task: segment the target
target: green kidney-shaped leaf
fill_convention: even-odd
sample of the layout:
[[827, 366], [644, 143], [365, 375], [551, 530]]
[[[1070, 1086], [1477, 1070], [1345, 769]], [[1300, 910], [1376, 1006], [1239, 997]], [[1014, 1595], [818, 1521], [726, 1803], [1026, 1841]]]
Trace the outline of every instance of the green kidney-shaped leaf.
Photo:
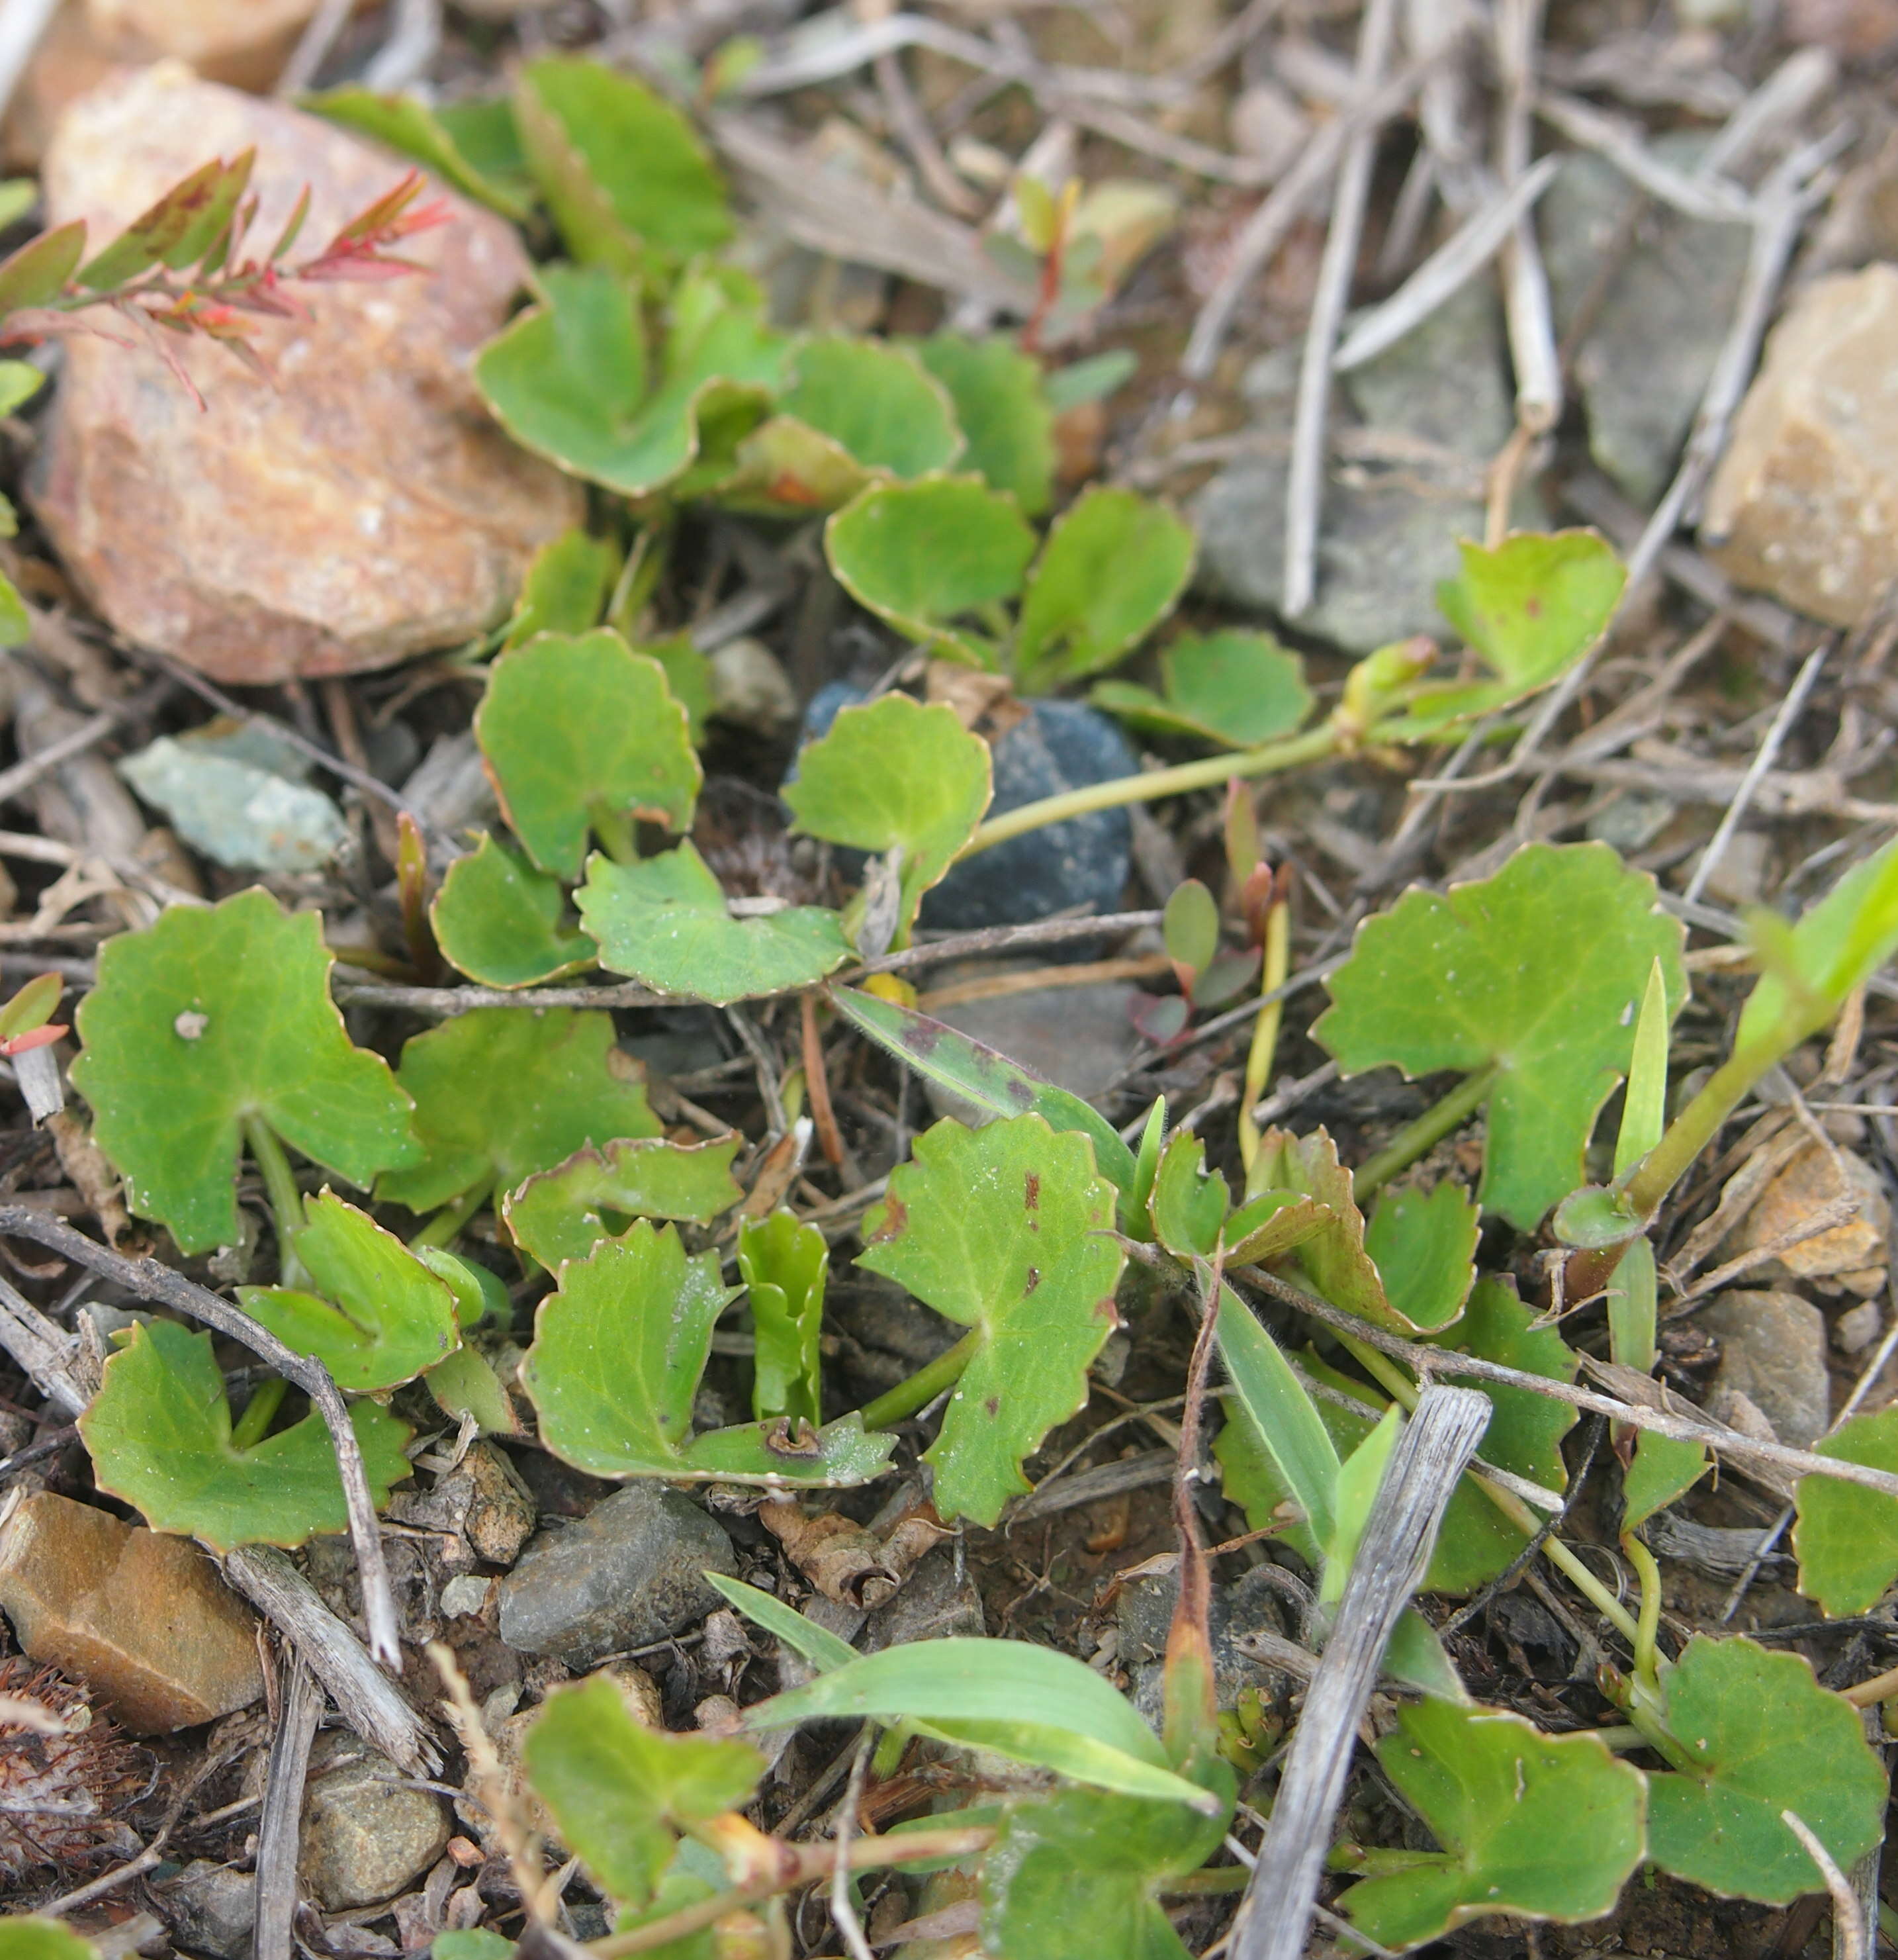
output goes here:
[[1437, 600], [1446, 619], [1500, 678], [1519, 695], [1555, 679], [1599, 639], [1612, 616], [1625, 584], [1625, 570], [1606, 541], [1592, 530], [1575, 530], [1550, 534], [1517, 533], [1492, 550], [1465, 540], [1459, 547], [1463, 564], [1458, 577], [1439, 585]]
[[1113, 1234], [1115, 1190], [1098, 1174], [1089, 1144], [1032, 1114], [994, 1122], [976, 1131], [946, 1118], [915, 1141], [914, 1160], [891, 1173], [888, 1197], [866, 1217], [859, 1265], [895, 1280], [945, 1316], [979, 1332], [978, 1344], [950, 1398], [937, 1440], [925, 1454], [934, 1469], [935, 1502], [940, 1514], [993, 1526], [1007, 1498], [1029, 1489], [1020, 1465], [1055, 1424], [1074, 1414], [1085, 1401], [1086, 1369], [1118, 1320], [1113, 1300], [1125, 1255]]
[[990, 640], [956, 627], [971, 614], [984, 619], [1000, 603], [1019, 593], [1035, 538], [1012, 499], [974, 477], [953, 477], [869, 488], [829, 520], [825, 535], [828, 559], [839, 582], [861, 604], [919, 642], [945, 644], [951, 653], [980, 666], [995, 664]]
[[911, 1009], [863, 991], [835, 988], [831, 997], [840, 1014], [910, 1068], [999, 1116], [1038, 1114], [1055, 1130], [1084, 1134], [1093, 1144], [1095, 1164], [1124, 1195], [1133, 1188], [1135, 1168], [1133, 1153], [1107, 1120], [1083, 1100], [956, 1030]]
[[431, 924], [440, 953], [459, 970], [481, 985], [507, 989], [526, 987], [583, 970], [596, 963], [597, 949], [587, 936], [563, 924], [565, 899], [559, 880], [535, 870], [520, 853], [485, 832], [474, 851], [454, 860], [429, 908]]
[[924, 365], [949, 391], [966, 445], [960, 460], [997, 490], [1011, 493], [1025, 516], [1038, 517], [1052, 501], [1055, 454], [1053, 411], [1046, 396], [1039, 363], [999, 335], [976, 339], [941, 332], [916, 344], [914, 352]]
[[[1800, 1479], [1795, 1490], [1798, 1515], [1795, 1535], [1801, 1592], [1818, 1602], [1828, 1615], [1857, 1615], [1871, 1611], [1898, 1575], [1898, 1501], [1871, 1489], [1815, 1474]], [[1889, 1472], [1898, 1472], [1898, 1405], [1853, 1418], [1816, 1448], [1818, 1454]]]
[[828, 841], [879, 854], [900, 847], [901, 931], [907, 934], [925, 892], [940, 880], [980, 823], [990, 797], [990, 760], [988, 744], [965, 727], [953, 709], [944, 704], [926, 705], [894, 692], [866, 704], [841, 708], [826, 734], [800, 752], [797, 778], [781, 792], [800, 830]]
[[568, 472], [633, 498], [647, 496], [734, 446], [765, 415], [782, 379], [790, 344], [750, 310], [701, 283], [712, 296], [668, 337], [657, 383], [648, 393], [647, 361], [632, 292], [622, 278], [605, 268], [544, 266], [538, 276], [545, 303], [525, 309], [476, 356], [474, 377], [486, 406], [517, 441]]
[[526, 218], [533, 199], [508, 179], [489, 177], [470, 159], [453, 133], [424, 102], [407, 94], [380, 93], [353, 83], [299, 97], [299, 107], [380, 142], [421, 164], [440, 180], [517, 223]]
[[749, 1742], [653, 1730], [637, 1719], [612, 1678], [602, 1675], [553, 1689], [527, 1733], [522, 1757], [536, 1795], [551, 1812], [563, 1842], [580, 1857], [597, 1883], [622, 1907], [636, 1908], [648, 1903], [658, 1891], [684, 1828], [707, 1823], [746, 1804], [765, 1772], [765, 1760]]
[[1412, 1185], [1388, 1189], [1380, 1195], [1365, 1228], [1364, 1246], [1376, 1266], [1390, 1306], [1414, 1326], [1435, 1332], [1448, 1325], [1460, 1316], [1475, 1280], [1474, 1257], [1480, 1227], [1479, 1209], [1461, 1188], [1446, 1180], [1426, 1192]]
[[507, 650], [523, 644], [542, 633], [583, 634], [601, 623], [620, 569], [620, 555], [612, 545], [575, 527], [543, 546], [529, 562], [503, 644]]
[[546, 1171], [590, 1144], [657, 1136], [660, 1128], [649, 1106], [640, 1065], [615, 1046], [612, 1018], [605, 1013], [563, 1009], [522, 1010], [499, 1007], [472, 1010], [409, 1040], [403, 1048], [396, 1080], [414, 1099], [424, 1160], [413, 1168], [385, 1175], [377, 1187], [379, 1198], [425, 1211], [490, 1182], [507, 1191], [536, 1172]]
[[1000, 1960], [1184, 1960], [1187, 1952], [1156, 1897], [1167, 1883], [1196, 1869], [1218, 1849], [1226, 1834], [1226, 1812], [1210, 1817], [1177, 1803], [1162, 1803], [1093, 1790], [1070, 1788], [1007, 1806], [997, 1839], [983, 1857], [980, 1879], [983, 1952]]
[[860, 1483], [885, 1468], [895, 1439], [866, 1435], [855, 1414], [814, 1433], [785, 1423], [759, 1424], [691, 1435], [691, 1407], [717, 1317], [739, 1290], [722, 1285], [716, 1252], [687, 1257], [675, 1229], [640, 1220], [622, 1238], [603, 1242], [587, 1259], [564, 1263], [556, 1290], [539, 1305], [534, 1343], [521, 1369], [521, 1379], [539, 1415], [542, 1441], [558, 1456], [588, 1474], [609, 1478], [649, 1475], [779, 1484], [835, 1485]]
[[1207, 635], [1184, 635], [1161, 656], [1162, 692], [1121, 681], [1101, 682], [1091, 690], [1090, 699], [1143, 731], [1162, 737], [1187, 737], [1236, 749], [1253, 746], [1295, 732], [1311, 714], [1314, 698], [1304, 679], [1302, 660], [1264, 633], [1232, 630]]
[[[135, 1326], [129, 1344], [106, 1362], [101, 1387], [79, 1422], [100, 1488], [137, 1507], [154, 1529], [196, 1537], [221, 1553], [253, 1542], [294, 1548], [315, 1534], [343, 1532], [348, 1520], [329, 1431], [314, 1411], [289, 1428], [241, 1450], [232, 1446], [230, 1411], [209, 1336], [164, 1320]], [[391, 1486], [410, 1475], [402, 1448], [410, 1431], [371, 1402], [356, 1403], [351, 1414], [376, 1504], [386, 1503]]]
[[583, 921], [599, 946], [601, 964], [663, 992], [718, 1004], [809, 986], [841, 964], [852, 952], [837, 914], [821, 908], [799, 907], [741, 918], [730, 915], [722, 888], [693, 844], [688, 840], [675, 849], [632, 865], [620, 865], [597, 854], [589, 861], [586, 884], [575, 894]]
[[1130, 1704], [1098, 1674], [1070, 1655], [1022, 1641], [949, 1637], [898, 1644], [828, 1669], [809, 1684], [747, 1708], [746, 1726], [766, 1731], [813, 1719], [851, 1717], [888, 1722], [913, 1720], [941, 1726], [974, 1747], [984, 1747], [1102, 1788], [1187, 1804], [1203, 1815], [1220, 1809], [1218, 1799], [1170, 1770], [1158, 1739]]
[[317, 914], [288, 915], [267, 892], [253, 888], [208, 908], [173, 908], [149, 928], [108, 940], [99, 954], [97, 981], [75, 1017], [84, 1048], [71, 1073], [94, 1112], [96, 1138], [125, 1179], [130, 1208], [167, 1227], [186, 1255], [236, 1242], [240, 1233], [234, 1187], [243, 1118], [256, 1115], [297, 1150], [354, 1186], [367, 1187], [379, 1172], [414, 1163], [421, 1153], [412, 1130], [410, 1102], [380, 1058], [352, 1045], [326, 987], [331, 961]]
[[[548, 55], [524, 64], [516, 91], [516, 114], [530, 164], [569, 247], [579, 256], [601, 259], [632, 269], [642, 246], [672, 259], [688, 256], [724, 243], [733, 229], [722, 181], [687, 118], [657, 94], [631, 77], [590, 59]], [[609, 242], [603, 234], [612, 221], [624, 230], [625, 240]]]
[[1029, 580], [1014, 653], [1017, 681], [1025, 690], [1037, 691], [1111, 667], [1172, 612], [1191, 572], [1196, 546], [1192, 530], [1164, 507], [1128, 491], [1097, 486], [1086, 492], [1056, 524]]
[[678, 830], [689, 825], [702, 775], [683, 709], [672, 695], [659, 662], [633, 651], [612, 629], [601, 628], [577, 636], [546, 634], [494, 660], [475, 722], [476, 733], [509, 822], [537, 867], [570, 880], [579, 876], [590, 828], [637, 816]]
[[308, 1223], [294, 1235], [294, 1250], [313, 1283], [310, 1288], [240, 1287], [238, 1297], [248, 1313], [295, 1351], [321, 1360], [342, 1389], [358, 1395], [391, 1389], [445, 1359], [459, 1343], [456, 1303], [450, 1287], [392, 1234], [326, 1189], [307, 1201]]
[[905, 349], [854, 336], [834, 335], [807, 340], [793, 357], [791, 380], [777, 402], [778, 411], [835, 440], [853, 459], [868, 469], [905, 479], [949, 468], [964, 447], [948, 390]]
[[609, 1141], [600, 1148], [580, 1147], [565, 1160], [529, 1177], [504, 1200], [504, 1217], [516, 1241], [549, 1271], [557, 1271], [563, 1261], [587, 1257], [599, 1242], [622, 1228], [608, 1221], [641, 1217], [707, 1223], [739, 1203], [743, 1194], [731, 1176], [731, 1165], [744, 1140], [736, 1134], [685, 1146], [649, 1134], [641, 1138]]
[[1591, 1733], [1551, 1737], [1512, 1712], [1426, 1700], [1400, 1709], [1394, 1729], [1378, 1743], [1378, 1757], [1394, 1785], [1445, 1848], [1441, 1854], [1413, 1853], [1411, 1867], [1362, 1880], [1346, 1894], [1343, 1904], [1353, 1924], [1383, 1945], [1408, 1951], [1480, 1916], [1500, 1912], [1575, 1923], [1608, 1913], [1644, 1852], [1645, 1780], [1639, 1771], [1615, 1758]]
[[1636, 1017], [1654, 963], [1659, 960], [1674, 1011], [1685, 996], [1681, 926], [1658, 910], [1653, 879], [1626, 868], [1607, 845], [1534, 844], [1518, 851], [1494, 876], [1437, 894], [1416, 889], [1360, 927], [1349, 959], [1327, 980], [1333, 1004], [1312, 1030], [1347, 1077], [1389, 1064], [1413, 1076], [1494, 1067], [1498, 1073], [1487, 1096], [1483, 1204], [1526, 1231], [1582, 1179], [1583, 1153], [1600, 1109], [1629, 1064]]
[[761, 1421], [783, 1418], [817, 1427], [821, 1422], [821, 1334], [830, 1253], [828, 1243], [817, 1226], [801, 1223], [789, 1211], [778, 1210], [764, 1220], [745, 1220], [739, 1228], [737, 1255], [754, 1320], [754, 1414]]
[[1802, 1656], [1767, 1651], [1744, 1637], [1715, 1640], [1696, 1634], [1662, 1679], [1664, 1722], [1690, 1764], [1684, 1771], [1649, 1775], [1649, 1855], [1662, 1869], [1718, 1893], [1777, 1905], [1823, 1887], [1820, 1873], [1780, 1815], [1790, 1809], [1845, 1869], [1878, 1841], [1887, 1797], [1885, 1771], [1865, 1740], [1858, 1710], [1819, 1685]]

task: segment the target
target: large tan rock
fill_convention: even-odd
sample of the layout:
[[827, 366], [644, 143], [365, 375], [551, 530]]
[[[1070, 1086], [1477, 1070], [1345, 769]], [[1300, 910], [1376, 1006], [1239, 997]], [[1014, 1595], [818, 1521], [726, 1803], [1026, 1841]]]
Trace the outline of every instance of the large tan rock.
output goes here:
[[[472, 352], [503, 323], [527, 269], [518, 240], [504, 221], [452, 196], [453, 222], [405, 243], [427, 272], [388, 282], [310, 288], [308, 319], [261, 321], [255, 341], [278, 384], [256, 377], [215, 345], [186, 343], [183, 358], [209, 406], [202, 412], [154, 355], [83, 337], [70, 343], [34, 501], [69, 571], [114, 628], [221, 679], [244, 684], [371, 669], [475, 636], [506, 614], [532, 552], [580, 517], [579, 487], [513, 447], [482, 409], [468, 372]], [[310, 250], [399, 177], [399, 162], [313, 117], [195, 78], [168, 63], [109, 82], [69, 109], [49, 151], [44, 179], [51, 222], [84, 217], [102, 237], [206, 159], [256, 146], [257, 240], [266, 247], [307, 183], [313, 202], [302, 240]]]
[[193, 1542], [126, 1525], [103, 1510], [43, 1491], [24, 1499], [0, 1527], [0, 1600], [24, 1652], [84, 1683], [130, 1731], [161, 1733], [213, 1719], [249, 1704], [263, 1692], [253, 1613], [224, 1586], [211, 1561]]
[[171, 57], [186, 61], [205, 77], [250, 88], [269, 87], [316, 7], [316, 0], [84, 0], [87, 23], [97, 40], [127, 60]]
[[1858, 272], [1817, 280], [1797, 298], [1769, 340], [1764, 364], [1737, 415], [1731, 440], [1709, 489], [1701, 533], [1717, 562], [1740, 584], [1770, 592], [1791, 607], [1846, 628], [1866, 619], [1898, 575], [1898, 266], [1880, 262]]

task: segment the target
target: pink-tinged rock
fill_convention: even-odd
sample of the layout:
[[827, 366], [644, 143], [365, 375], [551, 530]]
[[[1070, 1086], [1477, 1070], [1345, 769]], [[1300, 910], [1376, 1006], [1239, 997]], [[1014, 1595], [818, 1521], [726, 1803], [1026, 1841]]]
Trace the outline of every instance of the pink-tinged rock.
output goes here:
[[[182, 343], [183, 359], [209, 406], [202, 412], [154, 353], [83, 336], [70, 342], [33, 501], [69, 572], [114, 628], [224, 680], [245, 685], [373, 669], [475, 637], [506, 615], [533, 551], [580, 518], [579, 487], [513, 447], [481, 408], [469, 374], [473, 352], [504, 323], [528, 269], [519, 240], [504, 221], [444, 192], [453, 221], [405, 242], [404, 253], [428, 269], [383, 283], [326, 283], [304, 289], [308, 319], [259, 321], [254, 342], [276, 379], [274, 387], [213, 344]], [[309, 255], [403, 174], [401, 161], [282, 104], [244, 96], [167, 63], [107, 83], [70, 107], [48, 151], [44, 181], [51, 223], [85, 218], [99, 243], [205, 161], [256, 147], [256, 250], [267, 250], [307, 183], [312, 207], [293, 258]]]
[[1879, 262], [1855, 273], [1817, 280], [1796, 298], [1769, 340], [1764, 362], [1736, 418], [1731, 439], [1709, 489], [1701, 536], [1718, 563], [1741, 585], [1768, 591], [1791, 607], [1844, 628], [1867, 619], [1898, 574], [1898, 266]]

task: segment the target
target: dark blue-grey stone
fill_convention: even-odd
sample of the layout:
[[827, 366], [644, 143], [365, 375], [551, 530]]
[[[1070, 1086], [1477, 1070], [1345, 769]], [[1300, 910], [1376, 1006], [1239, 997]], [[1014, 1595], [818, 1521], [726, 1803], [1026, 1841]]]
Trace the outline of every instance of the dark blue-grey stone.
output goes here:
[[[959, 866], [924, 898], [920, 922], [937, 930], [967, 931], [1038, 921], [1066, 911], [1103, 912], [1117, 909], [1130, 870], [1132, 826], [1126, 808], [1090, 813], [1006, 842]], [[1139, 762], [1116, 722], [1083, 703], [1038, 699], [1022, 721], [991, 744], [994, 793], [989, 813], [992, 817], [1063, 791], [1134, 774]], [[805, 740], [812, 740], [827, 731], [839, 709], [862, 698], [860, 690], [835, 682], [815, 695], [805, 714]]]

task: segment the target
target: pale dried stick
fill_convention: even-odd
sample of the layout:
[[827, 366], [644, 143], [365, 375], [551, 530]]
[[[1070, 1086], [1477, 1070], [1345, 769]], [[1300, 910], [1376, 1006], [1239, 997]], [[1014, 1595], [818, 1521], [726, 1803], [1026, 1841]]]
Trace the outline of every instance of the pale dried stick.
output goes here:
[[[1502, 275], [1505, 317], [1515, 377], [1517, 421], [1527, 440], [1552, 428], [1561, 410], [1563, 387], [1550, 291], [1536, 237], [1525, 208], [1510, 229], [1503, 252]], [[1505, 186], [1517, 190], [1531, 175], [1531, 108], [1534, 83], [1534, 52], [1542, 22], [1542, 0], [1499, 0], [1495, 21], [1497, 51], [1503, 87], [1497, 139], [1499, 170]], [[1499, 473], [1498, 507], [1506, 512], [1509, 486]]]
[[1490, 1418], [1491, 1405], [1478, 1391], [1432, 1385], [1425, 1389], [1392, 1451], [1350, 1569], [1334, 1627], [1309, 1688], [1286, 1763], [1270, 1818], [1236, 1919], [1229, 1951], [1233, 1960], [1300, 1960], [1311, 1924], [1333, 1825], [1352, 1766], [1353, 1739], [1370, 1697], [1384, 1650], [1400, 1615], [1423, 1577], [1445, 1507]]
[[255, 1863], [255, 1960], [291, 1960], [302, 1809], [310, 1755], [323, 1705], [323, 1696], [310, 1669], [299, 1656], [291, 1656], [279, 1719], [271, 1744]]
[[1361, 103], [1344, 110], [1321, 129], [1248, 219], [1230, 247], [1226, 270], [1197, 315], [1180, 366], [1188, 380], [1201, 382], [1210, 376], [1241, 299], [1306, 209], [1350, 141], [1360, 132], [1374, 132], [1406, 103], [1445, 56], [1435, 52], [1429, 59], [1410, 63]]
[[1346, 373], [1391, 347], [1445, 303], [1502, 247], [1520, 220], [1547, 186], [1558, 167], [1558, 158], [1544, 158], [1512, 186], [1494, 196], [1416, 269], [1388, 298], [1362, 312], [1332, 359], [1334, 372]]
[[[1326, 466], [1325, 440], [1333, 351], [1348, 302], [1375, 159], [1376, 136], [1368, 129], [1351, 137], [1340, 158], [1331, 218], [1305, 339], [1294, 415], [1284, 545], [1283, 609], [1294, 619], [1308, 610], [1315, 596], [1318, 546]], [[1360, 27], [1355, 68], [1360, 94], [1370, 94], [1384, 78], [1394, 36], [1397, 0], [1367, 0]]]

